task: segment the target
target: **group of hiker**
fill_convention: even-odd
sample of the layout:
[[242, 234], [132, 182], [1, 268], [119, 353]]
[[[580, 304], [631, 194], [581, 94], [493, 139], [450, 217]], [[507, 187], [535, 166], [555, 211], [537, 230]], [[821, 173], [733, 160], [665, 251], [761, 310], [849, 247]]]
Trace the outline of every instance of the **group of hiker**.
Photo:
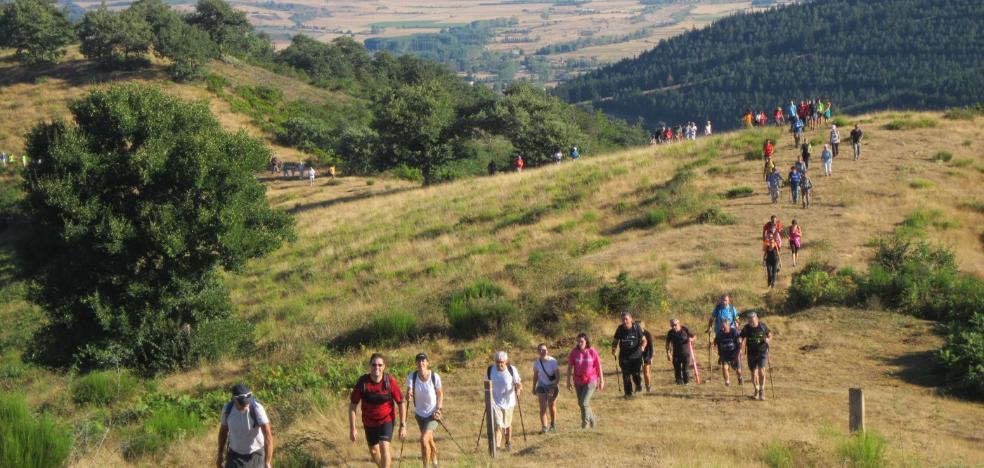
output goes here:
[[[15, 164], [16, 156], [8, 153], [4, 151], [5, 152], [0, 152], [0, 166], [6, 168], [10, 164]], [[30, 158], [25, 154], [23, 154], [20, 159], [22, 167], [26, 168], [31, 162]]]
[[[774, 288], [778, 274], [782, 267], [781, 252], [783, 244], [783, 226], [777, 215], [772, 215], [769, 220], [763, 227], [762, 235], [763, 251], [763, 266], [766, 270], [768, 288]], [[786, 232], [789, 244], [793, 266], [797, 266], [798, 253], [802, 245], [803, 231], [795, 218]]]
[[[798, 121], [801, 126], [805, 126], [812, 130], [827, 124], [832, 117], [832, 104], [829, 98], [825, 100], [818, 98], [801, 100], [798, 105], [793, 99], [785, 108], [778, 106], [773, 109], [772, 116], [772, 121], [775, 126], [781, 126], [788, 122], [792, 126], [796, 125]], [[769, 119], [764, 110], [753, 113], [749, 108], [742, 115], [742, 123], [745, 128], [768, 126]]]
[[[268, 163], [268, 169], [273, 175], [282, 174], [284, 178], [297, 177], [301, 179], [308, 179], [309, 185], [313, 185], [317, 174], [313, 165], [303, 162], [284, 162], [274, 155]], [[328, 175], [331, 179], [335, 179], [337, 172], [336, 164], [330, 164], [327, 170]]]
[[[690, 140], [696, 140], [698, 132], [698, 126], [695, 122], [691, 121], [684, 124], [678, 124], [675, 128], [662, 123], [660, 127], [652, 132], [650, 140], [650, 145], [663, 144], [675, 141]], [[710, 120], [707, 120], [704, 126], [703, 133], [704, 137], [712, 135], [712, 125]]]
[[[799, 150], [796, 160], [790, 168], [787, 179], [783, 180], [776, 163], [776, 146], [774, 141], [766, 140], [763, 144], [762, 152], [764, 161], [763, 175], [770, 194], [771, 201], [775, 204], [779, 202], [781, 189], [785, 183], [790, 189], [790, 199], [793, 204], [801, 203], [803, 208], [808, 208], [812, 202], [813, 181], [808, 175], [813, 149], [811, 142], [802, 137], [802, 121], [796, 120], [793, 130], [795, 143]], [[820, 156], [824, 177], [832, 176], [832, 161], [839, 156], [839, 149], [842, 135], [836, 125], [831, 125], [829, 137], [829, 142], [824, 144]], [[860, 160], [862, 141], [864, 137], [864, 131], [856, 123], [849, 136], [852, 145], [855, 161]]]
[[[527, 165], [526, 161], [520, 153], [513, 155], [510, 161], [510, 170], [521, 173]], [[571, 147], [567, 155], [573, 163], [578, 161], [581, 155], [580, 149], [576, 145]], [[500, 172], [499, 166], [494, 159], [490, 159], [486, 168], [489, 175], [494, 175]], [[559, 164], [563, 162], [565, 158], [564, 152], [559, 149], [550, 156], [552, 160], [555, 164]]]

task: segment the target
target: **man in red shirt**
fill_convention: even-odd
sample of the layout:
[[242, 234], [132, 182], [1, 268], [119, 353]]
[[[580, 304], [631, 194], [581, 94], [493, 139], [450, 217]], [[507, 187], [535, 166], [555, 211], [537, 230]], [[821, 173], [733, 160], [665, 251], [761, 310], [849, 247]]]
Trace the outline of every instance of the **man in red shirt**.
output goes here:
[[385, 361], [381, 354], [376, 353], [371, 356], [369, 363], [370, 371], [358, 379], [351, 394], [349, 416], [351, 441], [355, 442], [358, 436], [356, 428], [356, 411], [361, 401], [362, 419], [372, 460], [379, 468], [390, 468], [392, 464], [392, 454], [390, 446], [395, 421], [399, 414], [399, 436], [402, 441], [406, 436], [406, 406], [402, 405], [403, 399], [398, 382], [394, 377], [384, 373]]

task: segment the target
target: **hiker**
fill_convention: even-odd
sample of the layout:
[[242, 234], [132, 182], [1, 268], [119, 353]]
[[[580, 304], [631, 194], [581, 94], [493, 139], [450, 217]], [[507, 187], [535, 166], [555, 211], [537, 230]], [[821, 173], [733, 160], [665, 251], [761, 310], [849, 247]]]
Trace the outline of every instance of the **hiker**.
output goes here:
[[625, 399], [633, 398], [633, 392], [641, 392], [641, 369], [643, 358], [643, 352], [648, 344], [639, 325], [634, 322], [632, 315], [628, 312], [622, 312], [621, 317], [622, 323], [615, 331], [611, 350], [613, 357], [616, 357], [616, 349], [618, 349], [617, 359], [621, 368]]
[[774, 165], [773, 165], [770, 172], [767, 177], [767, 183], [772, 202], [774, 204], [778, 203], [780, 196], [780, 189], [783, 181], [781, 176], [778, 172]]
[[712, 133], [712, 125], [710, 120], [707, 120], [704, 127], [704, 136], [710, 136]]
[[825, 176], [829, 177], [832, 172], [832, 163], [833, 155], [828, 144], [824, 144], [823, 150], [821, 154], [821, 159]]
[[315, 180], [316, 174], [315, 170], [313, 166], [309, 166], [308, 169], [307, 175], [309, 180], [309, 186], [313, 186]]
[[591, 345], [588, 337], [584, 332], [576, 336], [576, 345], [568, 355], [567, 380], [567, 386], [569, 390], [575, 390], [579, 407], [581, 412], [581, 429], [594, 428], [597, 423], [597, 417], [590, 408], [590, 400], [595, 391], [602, 391], [605, 385], [603, 372], [599, 354]]
[[243, 384], [236, 384], [231, 388], [232, 400], [224, 405], [220, 418], [220, 427], [218, 439], [218, 452], [216, 462], [216, 468], [271, 468], [274, 450], [270, 421], [264, 407], [254, 398], [249, 388]]
[[784, 118], [783, 111], [781, 107], [775, 107], [773, 114], [773, 118], [775, 126], [779, 127], [784, 124]]
[[380, 468], [390, 468], [392, 464], [392, 452], [390, 447], [394, 425], [398, 418], [399, 426], [399, 436], [402, 441], [406, 436], [406, 408], [403, 404], [403, 396], [396, 378], [385, 373], [385, 360], [381, 354], [373, 353], [369, 360], [369, 373], [362, 375], [355, 384], [350, 396], [349, 418], [350, 440], [356, 442], [358, 435], [356, 428], [356, 411], [361, 401], [362, 420], [372, 462]]
[[492, 384], [493, 414], [495, 430], [495, 443], [497, 448], [502, 447], [503, 438], [506, 451], [511, 451], [512, 447], [511, 440], [511, 426], [514, 410], [522, 390], [521, 378], [515, 366], [508, 364], [508, 356], [506, 352], [500, 351], [494, 355], [495, 364], [487, 368], [487, 378]]
[[746, 109], [746, 110], [742, 117], [743, 126], [747, 129], [747, 128], [751, 128], [753, 125], [753, 118], [752, 114], [750, 110]]
[[809, 169], [809, 163], [811, 155], [812, 149], [812, 144], [808, 141], [804, 140], [801, 146], [801, 157], [803, 161], [804, 165], [807, 170]]
[[[782, 227], [782, 223], [781, 222], [776, 215], [771, 215], [769, 221], [763, 225], [763, 229], [762, 234], [764, 240], [773, 228], [777, 230], [781, 231]], [[780, 241], [781, 244], [781, 238]]]
[[721, 296], [720, 302], [715, 307], [708, 322], [708, 326], [707, 330], [708, 334], [721, 329], [723, 323], [728, 322], [732, 328], [737, 328], [740, 324], [740, 315], [731, 302], [731, 298], [729, 294], [725, 294]]
[[806, 172], [806, 166], [804, 162], [803, 161], [801, 156], [797, 156], [797, 160], [794, 164], [794, 168], [795, 168], [797, 172], [799, 172], [801, 176]]
[[800, 146], [804, 128], [804, 124], [803, 120], [795, 116], [791, 116], [791, 121], [792, 121], [790, 130], [793, 134], [794, 140], [794, 147]]
[[788, 175], [787, 181], [790, 188], [791, 196], [791, 200], [793, 204], [798, 204], [799, 187], [801, 178], [801, 174], [795, 165], [790, 167], [790, 171]]
[[440, 376], [430, 369], [427, 355], [423, 352], [416, 355], [415, 362], [417, 370], [408, 374], [406, 391], [408, 406], [412, 400], [415, 418], [421, 433], [420, 444], [423, 467], [438, 465], [438, 455], [434, 435], [437, 430], [441, 417], [444, 395]]
[[579, 158], [580, 156], [580, 152], [577, 146], [573, 146], [570, 152], [570, 156], [572, 160], [576, 162]]
[[764, 141], [762, 152], [763, 150], [763, 155], [765, 159], [771, 159], [774, 153], [774, 143], [768, 139]]
[[495, 161], [490, 159], [487, 169], [489, 175], [495, 175], [498, 171], [497, 165]]
[[781, 267], [780, 245], [773, 236], [765, 240], [765, 251], [763, 260], [767, 273], [768, 288], [773, 288], [775, 285], [776, 278]]
[[858, 124], [855, 124], [853, 129], [850, 134], [854, 155], [854, 160], [859, 160], [861, 155], [861, 142], [863, 138], [863, 131], [860, 129]]
[[[533, 362], [534, 388], [533, 394], [538, 398], [542, 433], [556, 432], [555, 424], [557, 411], [556, 402], [559, 392], [559, 365], [556, 359], [549, 355], [548, 348], [544, 342], [537, 346], [538, 358]], [[549, 412], [549, 427], [546, 423]]]
[[9, 158], [7, 153], [6, 152], [2, 152], [1, 154], [0, 152], [0, 162], [4, 168], [6, 168], [8, 163]]
[[717, 348], [721, 367], [726, 386], [730, 386], [730, 369], [734, 369], [737, 376], [739, 385], [743, 384], [740, 361], [740, 341], [738, 328], [734, 326], [728, 321], [723, 321], [720, 328], [717, 329], [713, 343]]
[[824, 123], [825, 124], [831, 119], [832, 115], [832, 106], [830, 101], [828, 97], [826, 102], [824, 107], [825, 107], [823, 115]]
[[523, 169], [525, 166], [525, 162], [521, 155], [516, 154], [514, 161], [514, 168], [515, 168], [517, 172], [521, 173]]
[[768, 354], [769, 346], [772, 336], [771, 332], [767, 326], [761, 322], [755, 312], [748, 312], [748, 318], [750, 323], [746, 324], [739, 335], [741, 344], [745, 347], [748, 367], [751, 372], [755, 389], [755, 395], [751, 398], [764, 401], [765, 369], [768, 364]]
[[840, 133], [839, 132], [836, 125], [832, 125], [830, 135], [830, 144], [834, 158], [836, 158], [839, 154]]
[[27, 155], [25, 154], [23, 154], [21, 159], [22, 165], [22, 167], [27, 167], [29, 163], [29, 159]]
[[647, 328], [644, 321], [640, 320], [638, 324], [648, 345], [643, 352], [642, 375], [645, 385], [646, 393], [651, 393], [652, 389], [651, 373], [653, 358], [654, 340]]
[[772, 158], [766, 158], [763, 167], [763, 176], [765, 181], [768, 182], [769, 177], [771, 173], [775, 170], [775, 163]]
[[804, 209], [809, 207], [811, 203], [811, 198], [813, 185], [811, 180], [806, 172], [804, 172], [801, 178], [800, 185], [800, 189], [802, 202], [802, 206]]
[[670, 322], [671, 327], [666, 336], [666, 354], [668, 361], [672, 362], [674, 369], [675, 383], [678, 385], [689, 385], [689, 370], [691, 358], [690, 352], [695, 336], [691, 334], [687, 328], [682, 326], [679, 319], [673, 318]]
[[563, 158], [563, 153], [559, 150], [557, 150], [553, 155], [553, 160], [555, 164], [559, 164], [562, 162]]
[[789, 229], [788, 237], [790, 242], [790, 249], [794, 268], [797, 264], [798, 252], [801, 246], [802, 240], [802, 233], [800, 225], [798, 225], [796, 219], [792, 219]]

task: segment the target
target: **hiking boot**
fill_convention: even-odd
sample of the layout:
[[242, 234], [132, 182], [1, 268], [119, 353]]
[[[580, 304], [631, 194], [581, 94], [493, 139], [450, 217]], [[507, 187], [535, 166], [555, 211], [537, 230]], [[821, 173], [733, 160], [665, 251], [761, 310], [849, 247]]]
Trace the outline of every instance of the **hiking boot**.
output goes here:
[[556, 433], [556, 426], [553, 424], [552, 423], [549, 429], [550, 432]]
[[676, 385], [682, 385], [683, 383], [683, 381], [679, 379], [678, 378], [675, 382]]
[[512, 446], [511, 442], [505, 445], [504, 451], [507, 452], [511, 452], [512, 450]]
[[548, 427], [544, 426], [543, 426], [541, 430], [541, 434], [547, 434], [548, 430]]
[[596, 426], [597, 422], [597, 417], [598, 416], [594, 415], [589, 422], [591, 430], [592, 428], [593, 430]]
[[743, 377], [739, 376], [738, 379], [738, 383], [740, 386], [743, 385]]
[[765, 399], [764, 395], [764, 391], [760, 391], [757, 399], [760, 401], [764, 401]]
[[726, 386], [730, 386], [730, 380], [726, 380], [725, 383]]
[[646, 389], [646, 393], [649, 394], [647, 393], [652, 393], [652, 389], [651, 386], [647, 386]]

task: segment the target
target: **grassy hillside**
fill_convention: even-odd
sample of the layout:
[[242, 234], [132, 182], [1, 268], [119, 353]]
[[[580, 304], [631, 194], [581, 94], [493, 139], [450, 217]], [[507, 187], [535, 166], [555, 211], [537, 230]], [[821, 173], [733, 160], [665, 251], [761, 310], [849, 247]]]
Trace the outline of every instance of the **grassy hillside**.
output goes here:
[[[756, 154], [764, 138], [779, 138], [777, 160], [787, 169], [795, 157], [789, 136], [770, 129], [722, 135], [692, 143], [634, 150], [523, 173], [473, 179], [426, 188], [384, 179], [344, 178], [334, 181], [267, 180], [270, 202], [295, 212], [299, 240], [250, 265], [242, 275], [227, 274], [237, 315], [255, 327], [256, 346], [232, 358], [152, 380], [122, 379], [105, 404], [84, 395], [93, 377], [50, 372], [23, 361], [21, 355], [40, 314], [27, 303], [9, 254], [16, 230], [0, 232], [3, 293], [0, 303], [0, 390], [25, 395], [30, 406], [75, 427], [73, 466], [195, 466], [213, 457], [218, 408], [230, 383], [246, 379], [269, 406], [283, 456], [315, 458], [330, 466], [366, 466], [364, 445], [345, 443], [345, 391], [372, 350], [386, 350], [401, 381], [413, 354], [426, 349], [443, 375], [448, 390], [447, 423], [460, 443], [471, 449], [478, 420], [481, 375], [491, 350], [509, 348], [527, 379], [533, 344], [546, 339], [560, 355], [576, 329], [591, 331], [596, 346], [606, 347], [615, 318], [572, 299], [589, 297], [623, 271], [648, 283], [665, 283], [669, 300], [644, 315], [656, 333], [674, 315], [698, 331], [717, 295], [729, 290], [741, 310], [760, 308], [777, 335], [773, 357], [776, 399], [763, 404], [740, 399], [710, 368], [704, 372], [708, 385], [683, 389], [670, 385], [668, 364], [655, 364], [655, 394], [629, 402], [616, 398], [611, 361], [606, 359], [610, 387], [595, 398], [602, 425], [594, 432], [575, 431], [576, 405], [568, 392], [561, 395], [559, 433], [517, 443], [517, 451], [497, 462], [510, 466], [544, 466], [577, 457], [587, 466], [622, 466], [641, 462], [661, 466], [741, 466], [766, 464], [767, 454], [792, 456], [796, 466], [842, 465], [847, 386], [866, 387], [869, 426], [886, 436], [888, 463], [899, 466], [977, 466], [984, 463], [980, 440], [984, 410], [979, 404], [939, 396], [932, 352], [942, 344], [931, 323], [878, 309], [817, 308], [790, 316], [771, 314], [796, 270], [786, 257], [777, 292], [768, 292], [760, 262], [759, 230], [770, 214], [801, 222], [805, 243], [799, 266], [817, 258], [863, 270], [873, 250], [870, 240], [893, 230], [915, 211], [933, 213], [928, 237], [953, 249], [962, 270], [984, 276], [980, 205], [984, 200], [981, 120], [949, 120], [938, 114], [893, 114], [859, 116], [867, 133], [864, 158], [857, 163], [842, 155], [828, 180], [814, 173], [816, 205], [809, 209], [769, 204]], [[482, 279], [498, 284], [507, 300], [540, 327], [513, 327], [473, 340], [451, 340], [445, 310], [449, 296]], [[44, 80], [14, 79], [3, 82], [4, 104], [19, 113], [0, 112], [4, 144], [15, 145], [34, 119], [63, 115], [65, 100], [82, 93], [65, 75]], [[441, 434], [442, 459], [447, 465], [480, 466], [488, 461], [477, 455], [462, 456]], [[227, 128], [254, 128], [221, 100], [209, 102]], [[210, 96], [204, 88], [164, 83], [165, 89], [190, 99]], [[523, 396], [526, 429], [536, 430], [534, 399]], [[193, 423], [161, 429], [171, 414], [189, 414]], [[94, 76], [94, 80], [160, 80], [153, 76]], [[723, 193], [748, 186], [751, 196], [728, 199]], [[391, 326], [392, 333], [372, 336], [369, 323]], [[413, 316], [414, 326], [403, 328], [396, 318]]]

